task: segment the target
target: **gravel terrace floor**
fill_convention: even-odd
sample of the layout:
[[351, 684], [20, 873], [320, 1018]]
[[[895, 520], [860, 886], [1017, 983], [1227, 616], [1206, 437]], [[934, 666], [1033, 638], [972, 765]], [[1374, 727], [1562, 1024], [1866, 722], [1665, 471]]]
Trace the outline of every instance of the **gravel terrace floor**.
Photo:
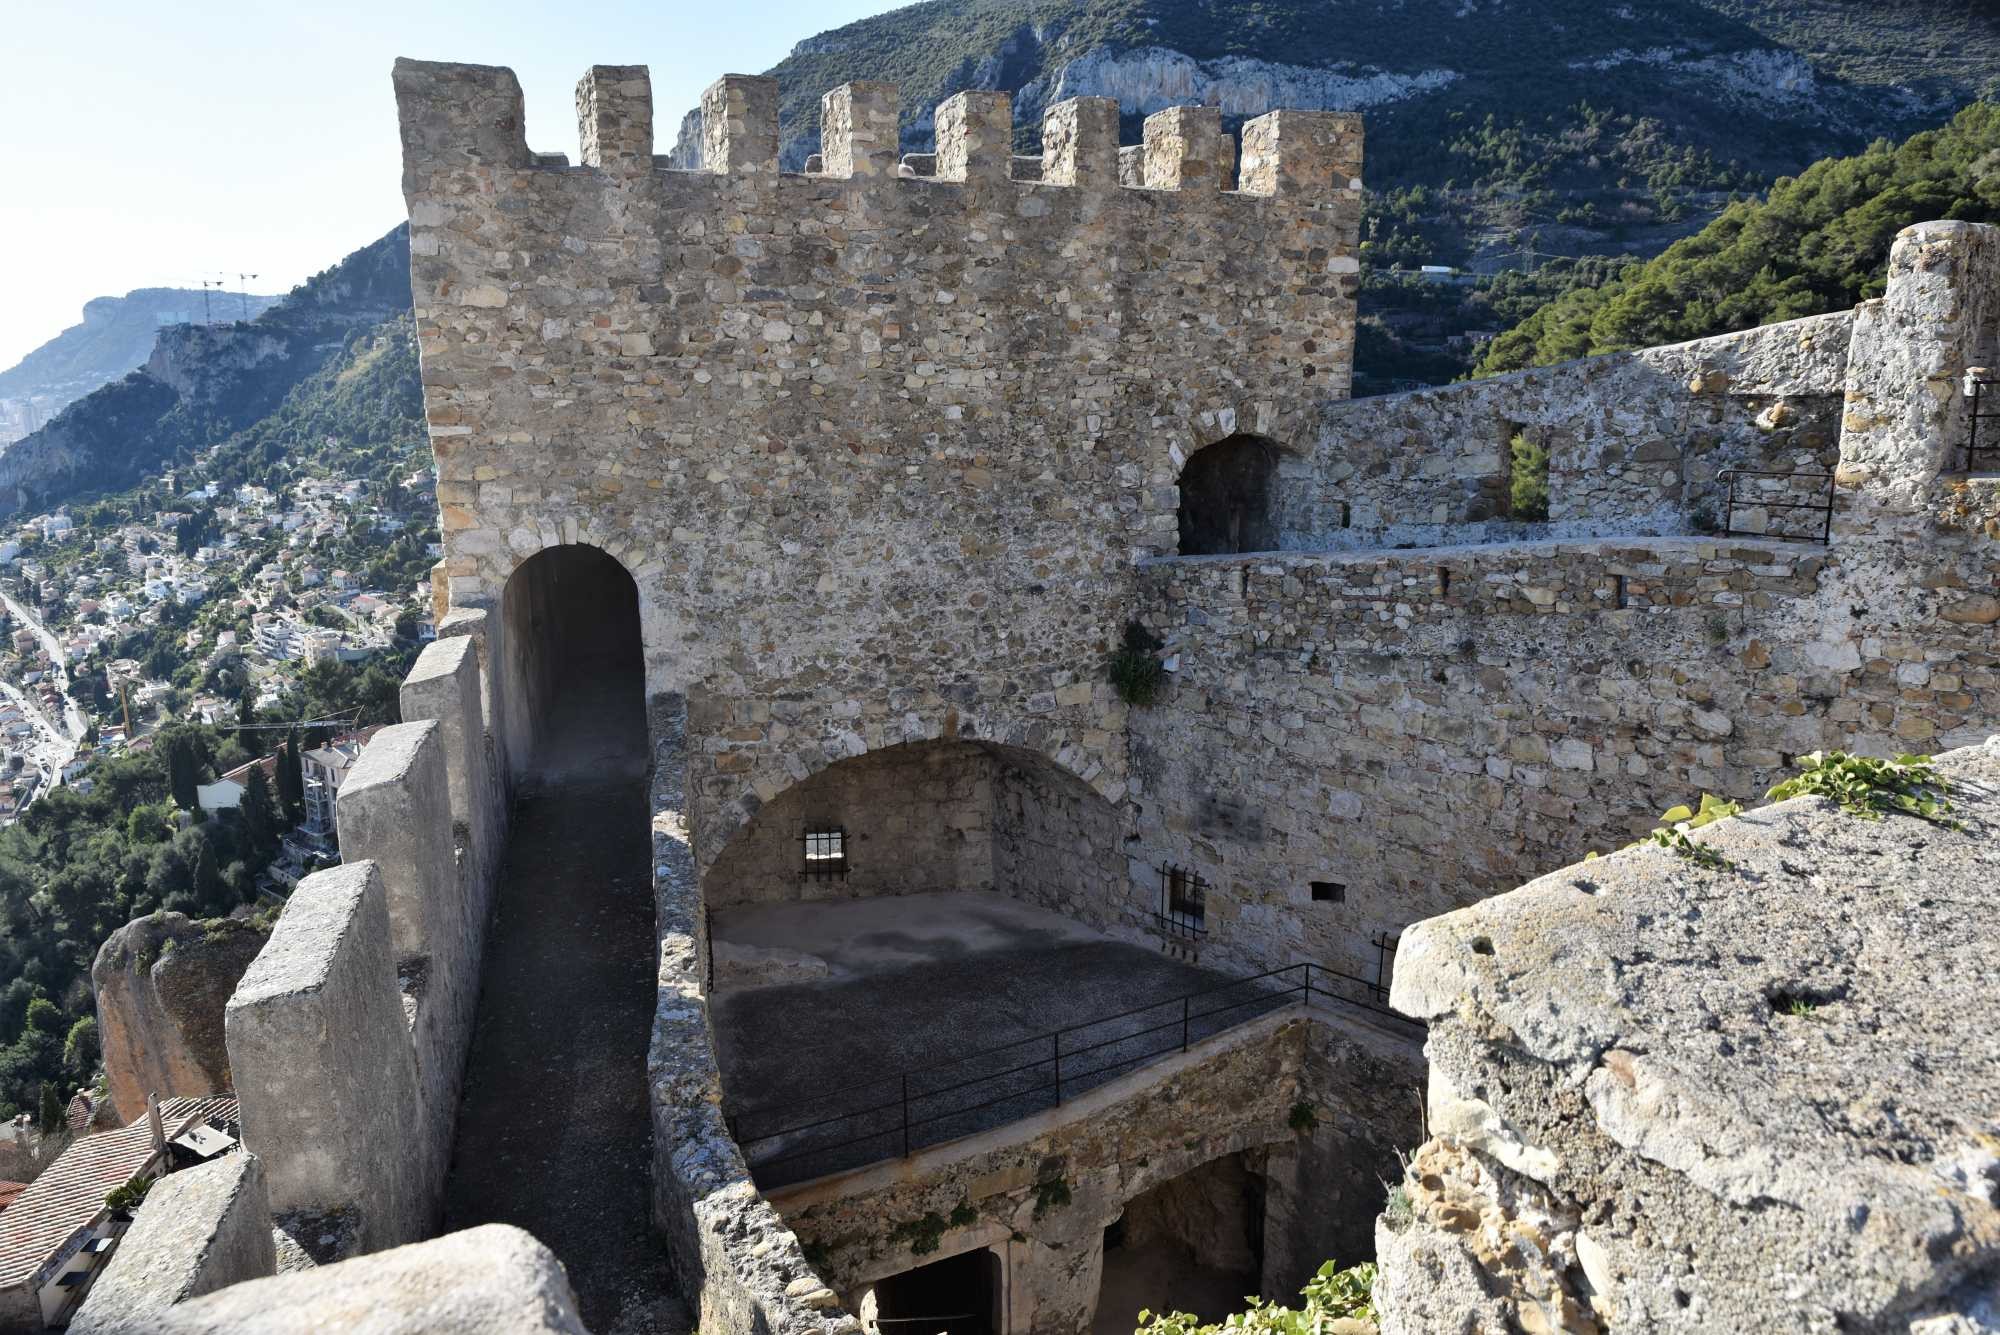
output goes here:
[[579, 1296], [584, 1322], [597, 1335], [684, 1332], [691, 1327], [650, 1220], [650, 1134], [645, 1063], [655, 1001], [654, 926], [642, 687], [635, 676], [586, 663], [559, 694], [534, 780], [516, 803], [509, 848], [485, 955], [477, 1023], [467, 1073], [444, 1212], [447, 1231], [498, 1221], [523, 1227], [557, 1252]]
[[910, 1146], [933, 1144], [1019, 1119], [1054, 1104], [1056, 1067], [1052, 1029], [1083, 1025], [1062, 1035], [1061, 1092], [1064, 1099], [1182, 1046], [1183, 993], [1223, 987], [1189, 1002], [1188, 1037], [1198, 1040], [1282, 1004], [1273, 981], [1227, 987], [1228, 975], [1169, 959], [1156, 950], [1116, 941], [1064, 918], [994, 893], [969, 892], [736, 907], [714, 912], [718, 958], [735, 946], [800, 953], [825, 961], [829, 975], [816, 981], [723, 988], [715, 1004], [718, 1053], [728, 1111], [760, 1185], [773, 1187], [901, 1154], [904, 1141], [904, 1079], [907, 1072]]

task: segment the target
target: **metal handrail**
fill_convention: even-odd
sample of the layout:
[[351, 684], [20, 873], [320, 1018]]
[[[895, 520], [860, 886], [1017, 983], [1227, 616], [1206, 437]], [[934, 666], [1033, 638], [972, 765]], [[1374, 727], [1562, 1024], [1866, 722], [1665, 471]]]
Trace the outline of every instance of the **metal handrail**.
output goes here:
[[1992, 456], [1996, 463], [2000, 463], [2000, 438], [1989, 444], [1981, 444], [1980, 424], [1985, 421], [2000, 421], [2000, 408], [1981, 406], [1989, 394], [2000, 400], [2000, 379], [1975, 371], [1967, 371], [1965, 389], [1968, 399], [1969, 432], [1967, 446], [1967, 472], [1979, 472], [1981, 456]]
[[[912, 1130], [1051, 1092], [1053, 1107], [1063, 1103], [1065, 1083], [1073, 1093], [1089, 1080], [1178, 1050], [1188, 1051], [1199, 1023], [1229, 1012], [1301, 1000], [1310, 1006], [1315, 996], [1389, 1020], [1417, 1036], [1425, 1027], [1394, 1011], [1314, 984], [1314, 970], [1380, 997], [1383, 985], [1307, 961], [1193, 990], [1122, 1011], [1077, 1022], [939, 1062], [832, 1089], [804, 1098], [737, 1112], [727, 1119], [731, 1133], [742, 1148], [784, 1140], [835, 1126], [862, 1123], [896, 1112], [896, 1120], [860, 1133], [755, 1161], [759, 1170], [876, 1141], [899, 1141], [903, 1157], [913, 1151]], [[881, 1101], [752, 1134], [754, 1121], [810, 1108], [822, 1112], [834, 1095], [892, 1088], [896, 1091]], [[1078, 1046], [1064, 1044], [1064, 1037], [1179, 1005], [1180, 1015]], [[926, 1088], [922, 1079], [1032, 1046], [1047, 1048], [1030, 1059]], [[1064, 1063], [1178, 1029], [1180, 1037], [1135, 1054], [1066, 1073]], [[1006, 1086], [996, 1097], [931, 1110], [936, 1100], [981, 1086], [1045, 1071], [1051, 1076], [1021, 1088]], [[1283, 985], [1234, 1002], [1196, 1008], [1198, 999], [1280, 979]], [[1217, 1034], [1255, 1017], [1224, 1023]], [[894, 1151], [886, 1148], [878, 1157], [894, 1157]]]
[[1761, 500], [1755, 503], [1759, 509], [1810, 510], [1821, 512], [1822, 528], [1817, 540], [1822, 546], [1830, 541], [1831, 523], [1835, 500], [1835, 475], [1831, 472], [1793, 472], [1729, 468], [1722, 471], [1717, 478], [1725, 487], [1724, 536], [1760, 538], [1783, 541], [1815, 541], [1811, 536], [1740, 530], [1734, 526], [1737, 479], [1748, 477], [1771, 477], [1824, 483], [1824, 493], [1814, 500], [1797, 502]]

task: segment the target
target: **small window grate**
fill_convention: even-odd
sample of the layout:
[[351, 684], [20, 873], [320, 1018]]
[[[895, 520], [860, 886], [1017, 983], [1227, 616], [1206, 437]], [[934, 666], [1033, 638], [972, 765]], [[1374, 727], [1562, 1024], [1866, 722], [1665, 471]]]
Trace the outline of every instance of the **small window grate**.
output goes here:
[[849, 870], [844, 829], [836, 827], [806, 829], [803, 834], [803, 863], [802, 876], [806, 879], [820, 880], [844, 878]]
[[1175, 866], [1162, 867], [1162, 910], [1154, 916], [1170, 934], [1189, 937], [1205, 935], [1205, 914], [1207, 881], [1191, 869]]
[[1310, 881], [1311, 896], [1312, 902], [1344, 903], [1346, 894], [1345, 884], [1328, 881]]

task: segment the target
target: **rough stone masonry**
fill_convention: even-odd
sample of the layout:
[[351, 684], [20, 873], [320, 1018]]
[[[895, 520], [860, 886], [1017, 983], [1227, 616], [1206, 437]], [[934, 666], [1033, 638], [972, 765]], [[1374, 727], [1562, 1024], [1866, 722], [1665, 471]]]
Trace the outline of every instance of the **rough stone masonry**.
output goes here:
[[[1929, 223], [1897, 238], [1884, 296], [1841, 316], [1350, 406], [1360, 129], [1350, 117], [1271, 112], [1230, 142], [1211, 109], [1170, 108], [1121, 149], [1112, 105], [1083, 98], [1050, 109], [1039, 161], [1015, 160], [1006, 98], [968, 91], [938, 110], [936, 154], [896, 165], [892, 89], [859, 83], [829, 93], [817, 171], [779, 172], [774, 84], [731, 75], [704, 97], [702, 170], [672, 171], [654, 155], [644, 70], [598, 66], [579, 87], [580, 165], [527, 149], [518, 84], [505, 69], [398, 62], [414, 289], [445, 533], [443, 626], [479, 624], [455, 671], [468, 683], [442, 775], [408, 777], [457, 822], [499, 803], [551, 678], [536, 628], [577, 593], [535, 576], [529, 558], [565, 543], [601, 547], [636, 578], [651, 699], [661, 996], [652, 1049], [657, 1220], [709, 1331], [853, 1331], [786, 1219], [756, 1189], [722, 1118], [707, 1002], [706, 897], [771, 835], [758, 817], [873, 784], [868, 767], [808, 785], [846, 759], [916, 755], [902, 743], [977, 744], [952, 827], [1092, 869], [1055, 904], [1112, 934], [1143, 941], [1168, 863], [1209, 885], [1204, 964], [1263, 969], [1298, 960], [1386, 968], [1397, 930], [1632, 834], [1701, 789], [1751, 798], [1806, 750], [1836, 744], [1876, 752], [1973, 739], [2000, 718], [2000, 497], [1990, 479], [1963, 476], [1969, 368], [2000, 362], [2000, 231]], [[1573, 1086], [1521, 1062], [1479, 1087], [1518, 1048], [1547, 1068], [1606, 1033], [1711, 1041], [1673, 988], [1632, 990], [1635, 1015], [1576, 1003], [1589, 1043], [1539, 1019], [1602, 983], [1567, 978], [1568, 957], [1454, 992], [1429, 957], [1395, 983], [1436, 1025], [1443, 1109], [1488, 1137], [1470, 1150], [1537, 1185], [1552, 1233], [1507, 1232], [1515, 1251], [1579, 1222], [1554, 1307], [1517, 1304], [1490, 1324], [1691, 1323], [1684, 1313], [1861, 1313], [1864, 1328], [1980, 1308], [1953, 1286], [1984, 1274], [1991, 1210], [1938, 1229], [1905, 1159], [1962, 1164], [1969, 1198], [1992, 1174], [1963, 1144], [1988, 1075], [1913, 1090], [1906, 1110], [1849, 1101], [1818, 1113], [1855, 1122], [1826, 1159], [1789, 1107], [1718, 1140], [1720, 1165], [1619, 1120], [1651, 1167], [1592, 1140]], [[440, 885], [385, 836], [380, 873], [344, 868], [293, 904], [265, 954], [311, 945], [313, 969], [261, 960], [236, 1007], [366, 1004], [403, 1074], [370, 1112], [413, 1122], [450, 1080], [451, 1044], [404, 1049], [394, 952], [479, 949], [477, 931], [399, 942]], [[1818, 947], [1848, 926], [1807, 917], [1794, 933], [1632, 861], [1651, 880], [1596, 912], [1632, 937], [1615, 964], [1667, 980], [1682, 959], [1716, 959], [1715, 994], [1842, 963]], [[1277, 552], [1179, 556], [1182, 469], [1200, 448], [1249, 440], [1275, 510], [1214, 530], [1274, 535]], [[327, 1099], [286, 1084], [277, 1043], [248, 1082], [244, 1130], [278, 1197], [300, 1181], [300, 1144], [261, 1132], [251, 1104], [285, 1100], [325, 1126]], [[1939, 963], [1947, 991], [1988, 966], [1992, 941], [1930, 904], [1904, 914], [1905, 960]], [[1652, 1052], [1627, 1043], [1632, 1084], [1698, 1110], [1819, 1089], [1791, 1078], [1751, 1090], [1719, 1066], [1659, 1083]], [[1129, 708], [1106, 682], [1104, 655], [1130, 620], [1160, 632], [1172, 678], [1153, 707]], [[1506, 440], [1526, 432], [1551, 450], [1549, 527], [1493, 512]], [[1873, 1006], [1866, 1073], [1922, 1041], [1929, 1011], [1886, 1004], [1889, 962], [1869, 959], [1852, 984]], [[1776, 863], [1826, 903], [1889, 916], [1897, 890], [1815, 873], [1810, 839]], [[1077, 812], [1004, 839], [1003, 761]], [[1495, 905], [1481, 961], [1538, 949], [1529, 899]], [[1812, 1226], [1775, 1242], [1797, 1264], [1756, 1269], [1765, 1184]], [[1387, 1285], [1385, 1319], [1454, 1330], [1490, 1313], [1461, 1306], [1432, 1321], [1416, 1288]], [[420, 1247], [293, 1291], [305, 1301], [424, 1265]], [[543, 1254], [494, 1286], [548, 1294], [549, 1325], [569, 1319]], [[1830, 496], [1819, 531], [1775, 524], [1774, 501]], [[1730, 506], [1723, 469], [1768, 467], [1785, 475]], [[1880, 1186], [1880, 1212], [1825, 1211], [1849, 1180]], [[1582, 1079], [1617, 1100], [1620, 1058]], [[375, 1211], [414, 1237], [421, 1210]]]

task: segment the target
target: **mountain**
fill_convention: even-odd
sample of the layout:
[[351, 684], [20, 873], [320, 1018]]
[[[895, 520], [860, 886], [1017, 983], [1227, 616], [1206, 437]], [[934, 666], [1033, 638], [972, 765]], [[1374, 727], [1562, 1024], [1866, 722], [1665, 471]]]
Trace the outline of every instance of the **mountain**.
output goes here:
[[142, 367], [72, 403], [44, 427], [0, 449], [0, 515], [25, 507], [45, 508], [84, 493], [112, 491], [133, 485], [150, 472], [249, 427], [278, 408], [292, 390], [321, 370], [354, 336], [410, 311], [407, 226], [401, 226], [304, 283], [253, 319], [226, 325], [173, 325], [162, 329]]
[[252, 319], [280, 300], [275, 296], [167, 288], [144, 288], [119, 297], [97, 297], [83, 307], [83, 319], [28, 354], [15, 366], [0, 373], [0, 444], [19, 438], [48, 420], [69, 403], [144, 364], [163, 326], [206, 321], [210, 309], [219, 318]]
[[[1715, 218], [1733, 201], [1819, 159], [1935, 126], [1982, 93], [2000, 92], [2000, 7], [1984, 0], [1156, 0], [930, 0], [808, 38], [770, 71], [781, 83], [784, 165], [796, 169], [816, 146], [819, 95], [850, 78], [887, 79], [901, 87], [904, 148], [930, 148], [934, 104], [962, 88], [1002, 88], [1014, 93], [1017, 150], [1038, 153], [1040, 112], [1051, 102], [1086, 93], [1120, 100], [1125, 142], [1137, 142], [1145, 113], [1194, 101], [1220, 106], [1230, 127], [1275, 105], [1360, 110], [1367, 120], [1364, 316], [1357, 370], [1358, 394], [1406, 380], [1445, 380], [1469, 367], [1471, 341], [1498, 331], [1570, 285], [1603, 281], [1617, 267], [1589, 257], [1650, 257]], [[1525, 280], [1442, 293], [1384, 275], [1446, 265], [1485, 275], [1531, 269]], [[681, 166], [698, 157], [699, 116], [685, 117], [672, 157]]]
[[1492, 343], [1477, 369], [1483, 375], [1659, 343], [1675, 342], [1846, 308], [1882, 292], [1883, 258], [1898, 230], [1920, 221], [1941, 218], [2000, 224], [2000, 102], [1969, 106], [1946, 127], [1894, 144], [1879, 141], [1857, 156], [1820, 161], [1795, 178], [1780, 179], [1766, 199], [1735, 204], [1702, 231], [1595, 288], [1577, 288], [1538, 310]]

